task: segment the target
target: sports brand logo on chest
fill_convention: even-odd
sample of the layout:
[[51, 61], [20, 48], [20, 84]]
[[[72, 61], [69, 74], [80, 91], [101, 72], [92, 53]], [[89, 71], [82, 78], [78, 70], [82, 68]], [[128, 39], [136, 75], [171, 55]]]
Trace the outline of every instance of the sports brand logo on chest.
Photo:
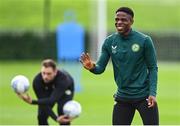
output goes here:
[[111, 47], [113, 47], [111, 49], [113, 54], [117, 53], [117, 45], [115, 46], [112, 45]]

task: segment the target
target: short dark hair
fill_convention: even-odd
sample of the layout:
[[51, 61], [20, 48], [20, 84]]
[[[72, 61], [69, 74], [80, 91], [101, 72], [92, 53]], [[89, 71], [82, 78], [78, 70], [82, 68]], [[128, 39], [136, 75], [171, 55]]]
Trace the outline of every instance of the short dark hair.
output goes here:
[[132, 9], [128, 7], [121, 7], [115, 11], [117, 12], [115, 13], [120, 12], [124, 12], [128, 14], [133, 18], [134, 17], [134, 13]]
[[54, 71], [55, 69], [56, 71], [56, 64], [54, 60], [50, 59], [46, 59], [42, 61], [42, 66], [47, 67], [52, 67]]

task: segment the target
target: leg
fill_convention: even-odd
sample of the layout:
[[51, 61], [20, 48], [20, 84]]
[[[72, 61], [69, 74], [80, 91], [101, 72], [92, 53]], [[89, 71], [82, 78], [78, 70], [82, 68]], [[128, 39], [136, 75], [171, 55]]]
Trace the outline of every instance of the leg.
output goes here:
[[159, 119], [158, 108], [157, 104], [153, 107], [152, 108], [148, 108], [148, 104], [145, 98], [144, 100], [143, 100], [138, 103], [137, 110], [138, 110], [143, 121], [143, 124], [146, 125], [159, 125]]
[[112, 121], [113, 125], [130, 125], [134, 116], [135, 110], [135, 108], [131, 105], [133, 104], [126, 102], [121, 101], [117, 102], [114, 106], [113, 113], [113, 119]]
[[46, 109], [44, 107], [38, 106], [38, 124], [41, 125], [48, 125], [48, 120], [47, 122], [48, 116], [46, 112]]

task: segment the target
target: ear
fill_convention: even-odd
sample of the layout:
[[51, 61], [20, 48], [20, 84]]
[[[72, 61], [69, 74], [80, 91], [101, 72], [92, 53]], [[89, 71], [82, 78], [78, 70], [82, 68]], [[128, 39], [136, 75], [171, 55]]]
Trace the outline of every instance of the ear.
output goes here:
[[131, 20], [131, 26], [134, 22], [134, 19], [132, 17]]

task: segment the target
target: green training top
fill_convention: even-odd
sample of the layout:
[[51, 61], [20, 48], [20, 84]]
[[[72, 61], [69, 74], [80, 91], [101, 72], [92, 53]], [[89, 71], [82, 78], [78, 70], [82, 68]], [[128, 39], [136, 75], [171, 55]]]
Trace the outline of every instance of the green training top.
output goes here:
[[118, 88], [116, 95], [116, 97], [123, 98], [131, 99], [142, 98], [150, 95], [155, 96], [156, 96], [157, 84], [157, 73], [158, 69], [157, 65], [156, 54], [154, 46], [152, 41], [150, 37], [134, 30], [131, 30], [131, 31], [128, 36], [124, 37], [119, 33], [115, 33], [107, 37], [102, 47], [102, 51], [100, 56], [96, 64], [94, 69], [90, 70], [93, 73], [98, 74], [103, 73], [105, 69], [108, 62], [111, 56], [114, 72], [114, 78]]

